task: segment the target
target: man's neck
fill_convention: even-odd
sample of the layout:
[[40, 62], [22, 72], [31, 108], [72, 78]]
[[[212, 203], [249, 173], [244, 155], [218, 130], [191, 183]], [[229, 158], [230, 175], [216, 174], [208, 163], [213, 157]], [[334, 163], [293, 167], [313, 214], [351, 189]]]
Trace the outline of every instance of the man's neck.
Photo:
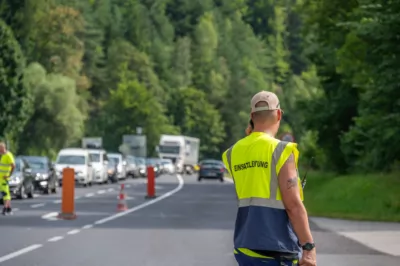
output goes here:
[[255, 126], [252, 132], [260, 132], [270, 135], [271, 137], [275, 137], [275, 134], [271, 133], [274, 131], [270, 128], [263, 127], [259, 127]]

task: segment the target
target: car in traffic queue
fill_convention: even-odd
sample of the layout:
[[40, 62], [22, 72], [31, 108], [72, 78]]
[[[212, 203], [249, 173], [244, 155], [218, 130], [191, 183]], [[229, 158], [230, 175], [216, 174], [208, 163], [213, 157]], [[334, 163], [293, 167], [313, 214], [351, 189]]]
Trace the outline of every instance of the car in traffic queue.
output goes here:
[[175, 173], [175, 166], [172, 161], [171, 159], [161, 159], [161, 163], [163, 166], [163, 172], [167, 174], [171, 174]]
[[21, 156], [21, 158], [25, 159], [29, 165], [31, 172], [34, 177], [35, 190], [37, 190], [45, 194], [53, 193], [57, 193], [58, 181], [58, 177], [55, 170], [53, 165], [49, 158], [44, 156]]
[[139, 174], [142, 177], [146, 177], [147, 169], [146, 163], [146, 159], [144, 158], [139, 157], [135, 157], [135, 159]]
[[94, 172], [89, 153], [87, 149], [77, 148], [68, 148], [60, 150], [58, 154], [55, 166], [56, 171], [60, 173], [60, 177], [59, 182], [61, 187], [62, 183], [63, 168], [74, 168], [75, 184], [77, 185], [81, 185], [85, 187], [87, 186], [91, 186], [93, 181]]
[[131, 155], [127, 155], [126, 158], [126, 168], [127, 176], [132, 178], [136, 178], [139, 177], [139, 169], [137, 164], [136, 161], [135, 157]]
[[113, 160], [109, 160], [108, 164], [107, 164], [108, 182], [111, 183], [117, 183], [118, 181], [117, 172], [118, 174], [117, 166], [116, 162]]
[[161, 173], [160, 165], [159, 164], [157, 160], [157, 158], [146, 158], [146, 167], [150, 167], [149, 166], [153, 167], [155, 175], [155, 177], [158, 177]]
[[224, 181], [225, 168], [222, 162], [217, 160], [210, 159], [208, 160], [204, 160], [200, 162], [199, 167], [198, 177], [198, 181], [200, 181], [203, 179], [217, 179], [221, 181], [221, 182], [225, 182]]
[[100, 184], [104, 184], [108, 183], [108, 175], [107, 171], [108, 169], [107, 165], [108, 163], [108, 159], [106, 151], [102, 149], [88, 149], [91, 161], [94, 171], [94, 182]]
[[15, 168], [9, 180], [9, 187], [11, 196], [20, 199], [29, 198], [33, 198], [35, 187], [34, 181], [34, 176], [28, 162], [22, 157], [18, 156], [15, 159]]
[[125, 179], [126, 179], [127, 174], [126, 169], [126, 161], [124, 157], [121, 153], [107, 153], [107, 156], [109, 160], [109, 162], [112, 161], [117, 167], [117, 173], [116, 173], [118, 180]]

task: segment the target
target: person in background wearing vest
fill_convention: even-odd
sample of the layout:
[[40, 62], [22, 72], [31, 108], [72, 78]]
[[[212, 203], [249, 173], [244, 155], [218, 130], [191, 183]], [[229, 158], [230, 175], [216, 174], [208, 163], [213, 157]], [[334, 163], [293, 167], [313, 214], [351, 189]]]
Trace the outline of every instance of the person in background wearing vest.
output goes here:
[[261, 91], [251, 99], [251, 118], [255, 127], [251, 130], [250, 125], [246, 130], [248, 136], [240, 140], [222, 154], [222, 159], [233, 179], [239, 202], [234, 235], [234, 254], [239, 266], [316, 266], [316, 249], [310, 229], [306, 210], [303, 204], [303, 192], [297, 169], [297, 165], [299, 153], [295, 143], [281, 141], [275, 138], [278, 131], [283, 113], [278, 98], [273, 92]]
[[14, 156], [10, 153], [12, 152], [7, 151], [5, 143], [1, 142], [0, 143], [0, 193], [2, 194], [3, 198], [3, 203], [4, 205], [2, 213], [3, 215], [12, 214], [11, 203], [11, 196], [8, 184], [9, 179], [11, 175], [14, 170], [15, 166]]

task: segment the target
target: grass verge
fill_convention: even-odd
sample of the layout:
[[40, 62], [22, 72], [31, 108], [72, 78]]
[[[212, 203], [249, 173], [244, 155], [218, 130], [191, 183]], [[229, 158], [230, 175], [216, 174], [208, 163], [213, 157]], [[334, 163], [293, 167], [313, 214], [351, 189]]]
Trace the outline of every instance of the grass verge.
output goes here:
[[305, 199], [304, 201], [310, 216], [316, 216], [359, 220], [382, 221], [389, 221], [400, 222], [400, 174], [385, 175], [381, 174], [372, 175], [360, 175], [336, 176], [329, 174], [324, 174], [315, 172], [308, 175], [307, 180], [307, 184], [304, 190]]

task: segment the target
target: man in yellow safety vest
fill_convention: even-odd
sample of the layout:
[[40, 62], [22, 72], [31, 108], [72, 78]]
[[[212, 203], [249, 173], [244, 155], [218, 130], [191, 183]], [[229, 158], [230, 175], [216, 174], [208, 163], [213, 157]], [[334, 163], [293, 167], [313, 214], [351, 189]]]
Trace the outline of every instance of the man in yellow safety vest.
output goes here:
[[0, 192], [3, 198], [3, 205], [4, 205], [2, 213], [3, 215], [12, 214], [11, 205], [11, 196], [8, 183], [10, 177], [15, 167], [15, 164], [14, 157], [11, 152], [7, 151], [7, 149], [5, 143], [1, 142], [0, 143]]
[[251, 103], [251, 119], [254, 127], [249, 126], [246, 130], [247, 136], [236, 143], [223, 154], [222, 159], [233, 179], [239, 202], [234, 235], [234, 253], [239, 266], [292, 266], [296, 265], [307, 266], [316, 266], [316, 253], [315, 246], [309, 226], [307, 213], [303, 204], [303, 192], [298, 174], [297, 165], [299, 153], [295, 143], [281, 141], [275, 138], [278, 131], [283, 113], [281, 109], [278, 97], [272, 92], [262, 91], [253, 96]]

